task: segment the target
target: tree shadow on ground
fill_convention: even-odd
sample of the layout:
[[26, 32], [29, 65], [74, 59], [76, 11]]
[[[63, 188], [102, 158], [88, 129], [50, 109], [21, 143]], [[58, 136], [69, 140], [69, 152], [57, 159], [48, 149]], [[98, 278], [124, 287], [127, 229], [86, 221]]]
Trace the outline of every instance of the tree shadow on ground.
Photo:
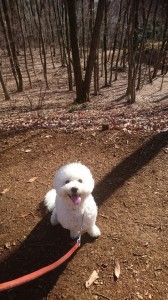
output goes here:
[[166, 95], [158, 99], [153, 101], [154, 102], [156, 103], [159, 102], [166, 100], [168, 100], [168, 95]]
[[[49, 265], [62, 256], [70, 249], [71, 245], [70, 246], [71, 241], [69, 237], [69, 232], [60, 226], [52, 227], [49, 221], [49, 216], [47, 215], [39, 222], [21, 245], [16, 249], [5, 259], [0, 263], [0, 282], [5, 282], [29, 273], [46, 265]], [[138, 171], [143, 167], [160, 152], [162, 148], [166, 146], [168, 135], [166, 131], [155, 135], [129, 156], [124, 159], [121, 163], [111, 170], [95, 187], [94, 195], [100, 207], [111, 195]], [[67, 266], [68, 261], [55, 270], [31, 282], [17, 288], [1, 293], [1, 300], [38, 300], [45, 299]], [[82, 240], [82, 247], [85, 243], [93, 241], [86, 234]]]
[[[22, 147], [22, 145], [25, 141], [31, 143], [31, 140], [38, 136], [39, 136], [38, 129], [30, 128], [24, 128], [17, 131], [15, 129], [8, 132], [4, 131], [5, 132], [0, 132], [0, 142], [4, 140], [6, 140], [6, 141], [10, 138], [16, 137], [25, 134], [25, 137], [26, 137], [26, 133], [31, 130], [33, 130], [33, 134], [29, 137], [27, 138], [24, 138], [20, 141], [18, 137], [18, 141], [15, 142], [14, 145], [8, 147], [6, 142], [4, 149], [3, 148], [2, 146], [0, 149], [0, 157], [1, 159], [1, 154], [3, 154], [12, 149], [14, 149], [18, 147], [18, 146]], [[40, 129], [43, 130], [45, 131], [45, 129]]]
[[160, 152], [162, 148], [166, 146], [168, 141], [168, 132], [162, 132], [155, 135], [139, 148], [129, 156], [124, 159], [121, 163], [111, 170], [96, 186], [94, 191], [94, 195], [97, 200], [98, 205], [100, 206], [120, 187], [135, 174], [143, 167], [148, 163]]

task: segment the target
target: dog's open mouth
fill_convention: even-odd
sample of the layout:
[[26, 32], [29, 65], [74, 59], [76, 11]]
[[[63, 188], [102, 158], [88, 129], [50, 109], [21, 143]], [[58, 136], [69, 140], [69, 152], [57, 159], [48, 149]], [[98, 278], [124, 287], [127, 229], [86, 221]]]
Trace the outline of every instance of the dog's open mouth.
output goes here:
[[68, 195], [73, 203], [76, 205], [78, 205], [81, 201], [81, 197], [77, 194], [71, 194], [73, 195]]

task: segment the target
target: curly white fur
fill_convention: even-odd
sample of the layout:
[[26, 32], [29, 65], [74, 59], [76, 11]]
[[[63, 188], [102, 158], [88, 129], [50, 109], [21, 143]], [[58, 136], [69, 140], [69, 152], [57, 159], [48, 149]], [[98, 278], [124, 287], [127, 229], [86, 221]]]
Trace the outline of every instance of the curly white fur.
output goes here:
[[100, 234], [100, 230], [96, 225], [97, 211], [97, 207], [93, 197], [91, 193], [92, 193], [94, 186], [94, 181], [91, 173], [89, 169], [85, 166], [80, 163], [70, 163], [60, 168], [57, 172], [54, 179], [54, 189], [52, 189], [47, 193], [45, 197], [44, 202], [48, 209], [48, 210], [52, 212], [51, 219], [51, 224], [55, 225], [59, 223], [66, 229], [70, 230], [70, 234], [71, 238], [75, 238], [79, 236], [79, 234], [84, 232], [88, 232], [90, 236], [94, 237], [98, 237]]

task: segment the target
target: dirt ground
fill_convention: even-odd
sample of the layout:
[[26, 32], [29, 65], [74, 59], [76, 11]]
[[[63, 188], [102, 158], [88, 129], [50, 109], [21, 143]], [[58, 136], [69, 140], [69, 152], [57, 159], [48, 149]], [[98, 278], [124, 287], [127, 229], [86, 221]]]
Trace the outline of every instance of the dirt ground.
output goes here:
[[[86, 233], [82, 238], [82, 244], [80, 248], [68, 261], [52, 272], [32, 282], [0, 294], [0, 299], [5, 300], [109, 300], [137, 300], [141, 299], [168, 300], [168, 209], [167, 160], [168, 148], [167, 144], [168, 114], [168, 75], [166, 74], [163, 83], [161, 77], [156, 79], [151, 85], [145, 84], [142, 90], [136, 93], [136, 104], [128, 105], [125, 95], [127, 83], [127, 75], [122, 73], [119, 81], [114, 81], [112, 87], [103, 89], [103, 78], [99, 95], [95, 97], [91, 96], [91, 102], [83, 106], [72, 105], [76, 92], [68, 92], [66, 70], [60, 68], [59, 61], [53, 71], [50, 66], [49, 91], [45, 85], [41, 85], [42, 75], [40, 64], [36, 66], [36, 77], [33, 82], [33, 87], [30, 91], [27, 81], [24, 81], [24, 93], [16, 93], [10, 70], [6, 70], [6, 79], [11, 97], [10, 101], [4, 101], [2, 90], [0, 90], [0, 273], [0, 283], [11, 280], [34, 271], [55, 261], [68, 251], [72, 245], [68, 232], [59, 226], [51, 227], [49, 220], [50, 216], [45, 210], [43, 204], [43, 198], [45, 194], [52, 186], [52, 179], [57, 168], [66, 163], [76, 161], [80, 161], [88, 166], [91, 170], [95, 179], [94, 197], [99, 208], [99, 212], [97, 221], [102, 233], [98, 239], [93, 240]], [[85, 289], [85, 284], [93, 270], [99, 270], [99, 278], [89, 289]], [[119, 263], [121, 272], [117, 281], [114, 277], [114, 268], [116, 259]], [[102, 131], [102, 124], [108, 125], [109, 130]]]
[[[26, 274], [53, 262], [64, 254], [71, 246], [70, 233], [59, 226], [51, 227], [49, 220], [49, 215], [45, 210], [42, 203], [43, 198], [46, 192], [52, 185], [52, 180], [56, 169], [61, 165], [68, 162], [79, 161], [85, 164], [91, 169], [96, 183], [94, 191], [94, 196], [99, 208], [98, 223], [102, 233], [98, 239], [92, 240], [86, 233], [82, 238], [82, 244], [79, 250], [65, 263], [57, 269], [44, 276], [20, 287], [1, 293], [0, 299], [9, 300], [16, 300], [95, 299], [135, 300], [142, 299], [168, 300], [168, 210], [167, 159], [168, 149], [166, 144], [168, 136], [167, 132], [149, 133], [132, 133], [110, 130], [105, 131], [97, 130], [90, 131], [86, 130], [80, 131], [58, 132], [54, 129], [37, 129], [29, 130], [25, 129], [19, 132], [13, 131], [3, 132], [0, 137], [0, 193], [0, 209], [1, 213], [0, 226], [0, 282], [4, 282]], [[99, 270], [99, 278], [89, 289], [85, 289], [85, 284], [93, 270]], [[117, 282], [113, 276], [115, 260], [119, 261], [121, 272]]]

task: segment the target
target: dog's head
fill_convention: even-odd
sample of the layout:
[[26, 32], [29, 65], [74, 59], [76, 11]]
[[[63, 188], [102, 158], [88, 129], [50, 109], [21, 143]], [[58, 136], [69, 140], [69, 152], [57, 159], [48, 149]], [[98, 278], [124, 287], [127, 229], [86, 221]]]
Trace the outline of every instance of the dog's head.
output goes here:
[[56, 190], [58, 195], [64, 200], [72, 204], [77, 205], [78, 205], [88, 197], [88, 195], [92, 193], [94, 186], [94, 181], [91, 173], [89, 169], [85, 166], [80, 163], [71, 163], [62, 167], [58, 170], [54, 179], [54, 186]]

